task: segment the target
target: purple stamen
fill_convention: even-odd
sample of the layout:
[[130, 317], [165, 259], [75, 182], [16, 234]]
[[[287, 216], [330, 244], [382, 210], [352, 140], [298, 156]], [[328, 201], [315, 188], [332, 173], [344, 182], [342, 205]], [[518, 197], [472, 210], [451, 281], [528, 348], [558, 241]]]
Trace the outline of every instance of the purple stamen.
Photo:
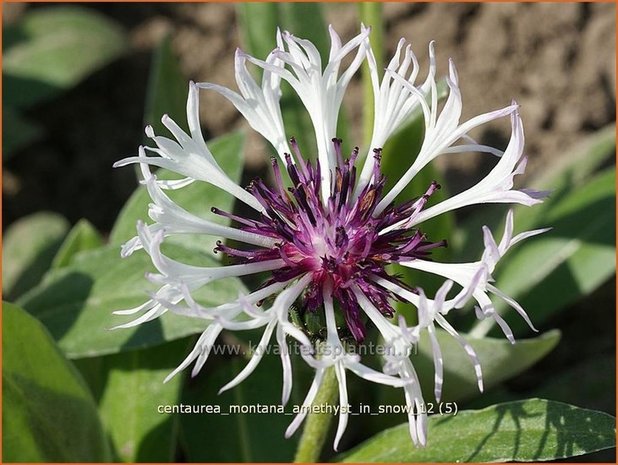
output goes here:
[[[278, 161], [272, 160], [275, 183], [273, 190], [258, 179], [252, 181], [247, 190], [253, 194], [266, 212], [257, 220], [247, 220], [213, 208], [215, 213], [237, 221], [241, 229], [279, 239], [273, 248], [240, 250], [218, 243], [214, 251], [224, 253], [238, 263], [249, 263], [282, 258], [286, 266], [275, 271], [265, 285], [287, 281], [308, 273], [312, 273], [312, 281], [301, 298], [300, 309], [315, 312], [323, 303], [323, 290], [328, 284], [339, 304], [350, 333], [359, 342], [366, 337], [366, 317], [359, 304], [353, 291], [354, 287], [360, 289], [376, 308], [389, 317], [395, 313], [390, 302], [398, 298], [393, 293], [375, 282], [375, 276], [386, 279], [410, 291], [415, 292], [396, 276], [389, 275], [384, 268], [389, 264], [427, 257], [434, 248], [446, 246], [446, 241], [430, 242], [418, 229], [406, 228], [405, 224], [422, 210], [430, 197], [440, 187], [434, 180], [421, 198], [397, 206], [391, 205], [378, 215], [373, 214], [381, 199], [385, 180], [380, 170], [381, 148], [373, 150], [376, 161], [371, 183], [364, 187], [356, 199], [351, 195], [356, 181], [355, 161], [358, 156], [358, 147], [353, 150], [348, 160], [344, 160], [341, 151], [341, 139], [333, 139], [337, 163], [332, 176], [330, 196], [324, 204], [320, 194], [321, 179], [319, 162], [312, 164], [304, 160], [294, 137], [289, 142], [295, 161], [290, 154], [284, 154], [285, 165], [293, 186], [285, 190]], [[396, 224], [404, 225], [380, 235], [380, 232]]]

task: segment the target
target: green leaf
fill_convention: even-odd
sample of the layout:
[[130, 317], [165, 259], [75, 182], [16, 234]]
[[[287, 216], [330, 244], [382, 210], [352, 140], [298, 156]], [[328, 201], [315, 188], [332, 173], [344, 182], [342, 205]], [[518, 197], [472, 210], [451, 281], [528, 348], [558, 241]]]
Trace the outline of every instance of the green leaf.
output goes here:
[[32, 122], [17, 111], [11, 107], [5, 106], [2, 111], [3, 113], [3, 132], [5, 135], [2, 142], [2, 156], [5, 161], [13, 155], [19, 150], [31, 144], [39, 139], [43, 134], [43, 129], [38, 125]]
[[[561, 309], [593, 291], [615, 274], [615, 168], [608, 168], [580, 188], [565, 194], [544, 209], [544, 225], [554, 227], [551, 231], [518, 247], [498, 269], [495, 275], [497, 285], [502, 291], [518, 300], [522, 306], [528, 310], [534, 322], [539, 325]], [[516, 334], [526, 331], [526, 323], [513, 312], [507, 312], [506, 319]], [[484, 334], [491, 325], [484, 320], [476, 325], [475, 334]], [[497, 302], [496, 309], [504, 313], [508, 307], [501, 301]]]
[[188, 82], [181, 72], [180, 67], [172, 49], [170, 37], [165, 37], [154, 51], [148, 82], [144, 119], [145, 124], [150, 124], [157, 135], [167, 131], [161, 121], [161, 117], [165, 114], [169, 115], [180, 127], [186, 127], [187, 123], [186, 114], [186, 106]]
[[81, 219], [71, 230], [66, 237], [53, 260], [52, 268], [60, 268], [69, 265], [75, 255], [79, 252], [95, 249], [103, 245], [103, 239], [100, 234], [92, 224], [85, 219]]
[[425, 448], [415, 448], [410, 440], [407, 423], [388, 429], [361, 444], [345, 456], [344, 462], [480, 462], [539, 461], [561, 459], [615, 447], [615, 418], [605, 413], [579, 408], [563, 403], [539, 399], [531, 399], [495, 405], [482, 410], [460, 412], [455, 416], [432, 415], [429, 420], [428, 442]]
[[76, 364], [93, 390], [98, 401], [100, 415], [119, 459], [126, 462], [170, 462], [174, 461], [178, 436], [178, 417], [161, 413], [162, 406], [179, 404], [183, 381], [182, 376], [176, 376], [167, 383], [163, 383], [164, 379], [184, 358], [187, 347], [187, 338], [146, 349], [88, 359], [77, 360]]
[[[127, 259], [120, 259], [118, 247], [112, 246], [79, 253], [69, 266], [51, 271], [40, 285], [21, 298], [20, 304], [45, 324], [67, 356], [71, 358], [89, 357], [149, 347], [203, 331], [208, 322], [167, 313], [158, 319], [135, 328], [110, 330], [114, 326], [130, 321], [132, 317], [113, 315], [114, 310], [133, 308], [149, 299], [147, 293], [155, 291], [158, 287], [147, 281], [143, 274], [148, 271], [155, 271], [150, 259], [144, 252], [137, 252]], [[203, 287], [195, 295], [204, 305], [216, 305], [236, 299], [239, 293], [244, 287], [238, 278], [226, 278]], [[205, 266], [219, 266], [218, 262], [210, 257], [190, 249], [173, 246], [166, 252], [182, 262]]]
[[66, 360], [42, 324], [17, 306], [3, 301], [2, 347], [3, 351], [3, 448], [3, 462], [110, 462], [109, 448], [91, 395], [78, 372], [71, 363]]
[[[611, 124], [584, 139], [570, 151], [559, 158], [551, 170], [545, 171], [532, 181], [531, 186], [541, 189], [553, 189], [551, 198], [557, 197], [557, 193], [565, 193], [584, 184], [595, 174], [609, 158], [615, 155], [616, 140], [615, 125]], [[533, 212], [538, 209], [529, 209]]]
[[[281, 386], [282, 372], [279, 354], [265, 354], [257, 369], [244, 381], [233, 389], [217, 395], [219, 389], [234, 378], [248, 361], [242, 357], [211, 357], [204, 368], [207, 372], [200, 375], [195, 381], [188, 384], [184, 391], [182, 403], [186, 405], [201, 405], [221, 408], [219, 413], [185, 414], [180, 417], [182, 442], [188, 461], [195, 462], [288, 462], [292, 460], [299, 435], [289, 439], [284, 439], [284, 432], [293, 417], [282, 413], [240, 413], [232, 408], [275, 408], [281, 403]], [[299, 370], [294, 365], [295, 386], [290, 404], [301, 404], [305, 393], [298, 392]], [[242, 350], [242, 345], [228, 346]], [[254, 339], [253, 346], [258, 342]]]
[[116, 23], [88, 8], [70, 6], [54, 7], [29, 10], [18, 23], [5, 29], [4, 34], [5, 40], [11, 44], [3, 50], [3, 80], [5, 103], [19, 108], [26, 107], [49, 99], [74, 86], [88, 75], [104, 66], [121, 55], [127, 48], [127, 41], [124, 33]]
[[[204, 182], [196, 182], [191, 185], [174, 191], [166, 192], [173, 200], [185, 209], [196, 215], [221, 224], [229, 224], [228, 219], [211, 213], [211, 208], [215, 206], [226, 211], [232, 211], [235, 198], [223, 190]], [[136, 224], [139, 219], [150, 223], [147, 213], [150, 197], [145, 187], [140, 186], [126, 203], [115, 222], [110, 235], [110, 244], [120, 244], [130, 239], [136, 235]], [[233, 133], [208, 142], [209, 147], [220, 166], [232, 180], [238, 182], [242, 171], [244, 138], [243, 133]], [[203, 236], [184, 235], [180, 237], [169, 237], [166, 242], [185, 246], [214, 256], [212, 250], [217, 238], [205, 240]], [[158, 179], [173, 179], [171, 172], [164, 170], [157, 170]]]
[[4, 237], [4, 251], [2, 259], [3, 276], [3, 292], [5, 297], [13, 299], [19, 296], [36, 285], [51, 266], [53, 259], [69, 228], [69, 222], [60, 215], [50, 212], [39, 212], [20, 219], [8, 227]]

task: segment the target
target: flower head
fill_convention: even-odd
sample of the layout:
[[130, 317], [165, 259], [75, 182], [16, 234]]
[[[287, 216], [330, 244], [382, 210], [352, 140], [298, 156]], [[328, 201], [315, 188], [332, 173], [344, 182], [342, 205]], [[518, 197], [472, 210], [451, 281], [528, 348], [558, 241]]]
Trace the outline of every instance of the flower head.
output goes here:
[[[306, 349], [302, 359], [317, 371], [304, 403], [311, 405], [328, 369], [333, 366], [339, 385], [339, 403], [348, 407], [346, 370], [368, 381], [402, 388], [409, 407], [410, 435], [415, 444], [425, 445], [427, 422], [419, 380], [410, 356], [411, 348], [427, 330], [433, 349], [435, 372], [435, 397], [440, 398], [443, 379], [443, 361], [436, 334], [436, 324], [458, 340], [471, 359], [482, 391], [482, 370], [473, 349], [446, 320], [447, 313], [476, 300], [478, 318], [493, 317], [513, 343], [513, 334], [494, 308], [489, 293], [508, 302], [532, 325], [522, 307], [491, 284], [494, 267], [512, 245], [543, 230], [513, 235], [513, 215], [509, 212], [503, 240], [497, 244], [488, 228], [483, 229], [485, 252], [477, 263], [441, 263], [431, 260], [432, 250], [447, 245], [446, 238], [426, 237], [421, 223], [445, 212], [470, 205], [489, 203], [518, 203], [530, 206], [541, 201], [542, 193], [513, 189], [513, 177], [525, 169], [523, 126], [515, 104], [460, 123], [462, 103], [455, 66], [451, 61], [447, 81], [450, 95], [439, 113], [433, 43], [429, 45], [430, 69], [423, 83], [418, 85], [419, 62], [402, 38], [381, 82], [368, 38], [370, 31], [362, 25], [360, 33], [344, 45], [332, 27], [329, 61], [324, 67], [313, 43], [277, 31], [277, 46], [264, 61], [236, 51], [236, 77], [239, 93], [212, 83], [190, 83], [187, 107], [188, 134], [166, 116], [162, 121], [176, 140], [155, 135], [151, 127], [145, 128], [153, 147], [140, 147], [137, 156], [121, 160], [116, 166], [139, 162], [144, 182], [152, 199], [149, 213], [153, 224], [138, 224], [138, 235], [122, 247], [123, 257], [143, 248], [159, 271], [148, 278], [161, 286], [148, 302], [134, 309], [115, 312], [137, 318], [118, 327], [129, 327], [155, 319], [168, 311], [210, 321], [193, 350], [170, 377], [194, 363], [192, 376], [201, 370], [218, 335], [224, 330], [238, 331], [263, 328], [262, 339], [247, 366], [221, 390], [240, 384], [258, 365], [274, 333], [280, 349], [283, 372], [282, 404], [288, 402], [293, 382], [291, 361], [286, 339], [289, 335]], [[199, 89], [214, 90], [229, 100], [255, 130], [268, 140], [278, 155], [272, 159], [273, 186], [257, 178], [243, 190], [222, 171], [203, 139], [198, 120]], [[441, 186], [433, 181], [418, 199], [399, 199], [400, 194], [422, 168], [439, 156], [473, 151], [499, 156], [495, 168], [481, 181], [462, 193], [435, 204], [430, 197]], [[336, 134], [339, 111], [347, 85], [365, 59], [369, 63], [375, 98], [375, 118], [370, 146], [361, 152], [357, 146], [347, 157]], [[164, 191], [182, 188], [195, 181], [211, 183], [255, 210], [248, 218], [213, 207], [213, 212], [232, 221], [237, 226], [224, 226], [192, 214], [173, 202]], [[382, 145], [417, 110], [423, 113], [426, 133], [419, 154], [389, 192], [380, 168]], [[286, 133], [279, 102], [281, 79], [289, 83], [307, 109], [315, 131], [318, 161], [313, 163], [303, 156], [295, 139]], [[162, 252], [161, 245], [167, 236], [188, 233], [212, 236], [215, 251], [227, 257], [232, 264], [202, 268], [175, 261]], [[195, 291], [213, 280], [267, 272], [269, 276], [258, 290], [216, 307], [205, 308], [192, 297]], [[478, 125], [509, 116], [513, 135], [504, 151], [477, 143], [467, 134]], [[369, 367], [349, 347], [364, 340], [371, 328], [376, 328], [388, 348], [382, 372]], [[414, 283], [406, 283], [386, 270], [393, 263], [441, 276], [446, 280], [432, 300]], [[291, 307], [301, 314], [319, 314], [325, 322], [323, 337], [314, 338], [291, 318]], [[410, 327], [401, 316], [395, 325], [394, 300], [412, 303], [418, 310], [418, 324]], [[184, 176], [176, 181], [159, 180], [149, 167], [165, 167]], [[335, 442], [336, 448], [347, 426], [348, 412], [342, 407]], [[255, 82], [246, 68], [249, 62], [264, 70], [261, 85]], [[291, 436], [306, 416], [300, 412], [285, 433]], [[342, 63], [347, 55], [353, 55], [347, 68]], [[243, 244], [234, 247], [221, 239]]]

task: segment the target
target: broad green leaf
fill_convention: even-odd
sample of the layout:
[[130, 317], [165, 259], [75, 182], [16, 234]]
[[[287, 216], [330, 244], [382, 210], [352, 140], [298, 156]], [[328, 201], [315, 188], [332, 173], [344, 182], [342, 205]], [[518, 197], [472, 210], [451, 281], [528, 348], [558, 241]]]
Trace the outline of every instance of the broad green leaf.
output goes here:
[[170, 462], [174, 461], [178, 436], [178, 416], [162, 414], [163, 406], [179, 404], [184, 377], [178, 375], [167, 383], [163, 383], [164, 378], [184, 359], [187, 346], [187, 338], [146, 349], [88, 359], [77, 360], [76, 364], [91, 387], [98, 402], [101, 418], [119, 459], [126, 462]]
[[73, 227], [66, 237], [53, 260], [52, 268], [60, 268], [69, 265], [74, 256], [79, 252], [87, 250], [95, 249], [103, 245], [103, 239], [100, 234], [92, 224], [85, 219], [82, 219]]
[[[220, 413], [184, 414], [180, 416], [182, 445], [189, 462], [283, 462], [292, 460], [296, 446], [298, 435], [288, 439], [284, 439], [284, 433], [293, 416], [280, 413], [239, 413], [248, 408], [275, 408], [280, 405], [281, 397], [282, 370], [279, 355], [275, 353], [265, 354], [261, 362], [253, 373], [239, 385], [223, 393], [217, 395], [219, 389], [234, 378], [246, 364], [248, 360], [240, 356], [222, 357], [211, 356], [198, 378], [187, 385], [184, 391], [182, 403], [188, 405], [209, 406], [220, 409]], [[295, 388], [290, 404], [301, 404], [305, 393], [296, 392], [299, 386], [299, 367], [294, 364], [294, 378]], [[242, 351], [244, 347], [236, 344], [230, 348]], [[253, 340], [253, 348], [257, 343], [259, 337]], [[241, 351], [236, 355], [245, 355]]]
[[39, 212], [20, 219], [8, 227], [4, 237], [2, 264], [3, 292], [6, 298], [16, 298], [36, 285], [50, 267], [54, 257], [69, 229], [69, 223], [65, 218], [58, 214], [50, 212]]
[[410, 439], [407, 423], [388, 429], [361, 444], [344, 457], [343, 462], [477, 462], [540, 461], [561, 459], [615, 447], [615, 418], [605, 413], [580, 408], [559, 402], [537, 399], [531, 399], [495, 405], [482, 410], [463, 411], [455, 415], [432, 415], [429, 420], [427, 447], [414, 447]]
[[[21, 305], [45, 324], [67, 356], [71, 358], [90, 357], [148, 347], [203, 331], [207, 322], [196, 319], [167, 314], [158, 319], [135, 328], [110, 330], [114, 326], [130, 321], [132, 317], [113, 315], [114, 310], [133, 308], [148, 300], [148, 293], [159, 289], [143, 277], [147, 271], [155, 271], [147, 254], [142, 251], [137, 252], [127, 259], [120, 259], [118, 246], [111, 246], [90, 251], [82, 252], [75, 257], [70, 265], [50, 272], [42, 283], [19, 300]], [[239, 291], [245, 288], [237, 278], [226, 278], [203, 287], [195, 296], [206, 305], [216, 305], [236, 299]], [[204, 254], [174, 246], [167, 252], [179, 261], [205, 266], [218, 266], [218, 262]]]
[[5, 106], [2, 111], [3, 131], [4, 136], [2, 142], [2, 156], [5, 161], [22, 148], [31, 144], [39, 139], [43, 134], [43, 129], [38, 125], [34, 123], [11, 107]]
[[163, 115], [168, 114], [180, 127], [187, 127], [186, 108], [188, 81], [183, 75], [172, 49], [170, 37], [165, 37], [154, 51], [149, 75], [145, 108], [144, 123], [152, 126], [156, 134], [164, 133], [166, 129], [160, 120]]
[[3, 37], [11, 44], [3, 52], [3, 80], [5, 103], [18, 107], [27, 107], [51, 98], [72, 87], [88, 75], [120, 56], [127, 48], [128, 44], [124, 33], [116, 23], [89, 8], [70, 6], [56, 6], [28, 11], [16, 24], [4, 29]]
[[3, 462], [110, 462], [109, 446], [103, 433], [94, 401], [79, 373], [71, 363], [66, 360], [42, 324], [17, 306], [3, 301], [2, 313], [3, 385]]
[[[234, 197], [223, 190], [203, 182], [196, 182], [191, 185], [174, 191], [166, 192], [174, 201], [188, 211], [198, 216], [223, 224], [227, 224], [226, 218], [214, 214], [210, 211], [213, 206], [226, 211], [231, 211], [234, 204]], [[120, 244], [128, 240], [136, 235], [136, 224], [139, 219], [148, 223], [152, 222], [148, 217], [148, 206], [151, 200], [145, 187], [140, 186], [127, 202], [121, 211], [113, 227], [110, 237], [110, 244]], [[233, 181], [239, 181], [242, 170], [244, 137], [243, 133], [232, 133], [209, 142], [209, 147], [221, 167]], [[176, 243], [203, 252], [213, 255], [212, 250], [215, 245], [216, 238], [188, 235], [180, 237], [171, 237], [165, 240], [169, 243]], [[165, 170], [159, 170], [156, 175], [161, 179], [173, 179], [171, 173]]]
[[[517, 247], [498, 269], [495, 275], [497, 285], [502, 291], [518, 300], [528, 311], [535, 323], [541, 324], [557, 311], [578, 300], [581, 296], [589, 294], [615, 274], [615, 168], [609, 168], [578, 189], [565, 195], [546, 209], [544, 217], [545, 225], [552, 226], [553, 230]], [[506, 319], [516, 334], [526, 330], [525, 322], [513, 312], [509, 312]], [[491, 325], [485, 320], [475, 326], [481, 335]], [[495, 307], [503, 312], [508, 308], [501, 300]]]

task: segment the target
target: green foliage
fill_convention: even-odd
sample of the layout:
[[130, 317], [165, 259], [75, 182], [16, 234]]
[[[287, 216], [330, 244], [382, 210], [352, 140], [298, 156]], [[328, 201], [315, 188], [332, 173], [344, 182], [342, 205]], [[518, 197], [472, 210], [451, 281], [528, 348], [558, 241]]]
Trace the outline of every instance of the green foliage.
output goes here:
[[279, 13], [280, 5], [276, 3], [249, 3], [245, 2], [236, 5], [240, 28], [241, 40], [247, 52], [263, 60], [276, 46], [275, 36], [275, 32], [280, 25], [279, 20]]
[[69, 6], [44, 8], [29, 11], [14, 25], [7, 27], [3, 32], [4, 43], [3, 50], [3, 70], [4, 104], [20, 108], [31, 106], [54, 97], [72, 87], [88, 75], [120, 56], [127, 48], [127, 42], [123, 31], [112, 21], [88, 8]]
[[479, 462], [538, 461], [560, 459], [615, 447], [615, 418], [604, 413], [579, 408], [558, 402], [539, 399], [531, 399], [495, 405], [479, 411], [463, 411], [454, 416], [432, 415], [429, 420], [428, 443], [426, 448], [415, 448], [410, 440], [407, 423], [385, 431], [368, 440], [345, 455], [344, 462]]
[[61, 268], [70, 264], [75, 255], [79, 252], [95, 249], [103, 246], [103, 239], [100, 234], [92, 224], [86, 220], [82, 219], [76, 223], [74, 227], [69, 232], [60, 247], [53, 260], [52, 265], [53, 268]]
[[[533, 397], [548, 398], [554, 400], [577, 405], [585, 405], [590, 408], [608, 412], [615, 412], [615, 400], [613, 395], [616, 391], [616, 378], [610, 375], [615, 372], [616, 361], [614, 356], [606, 355], [598, 356], [598, 355], [587, 359], [555, 375], [550, 377], [537, 388], [533, 390]], [[602, 372], [605, 376], [599, 376]]]
[[179, 404], [184, 377], [178, 376], [163, 384], [164, 379], [181, 361], [187, 348], [187, 339], [182, 339], [155, 347], [123, 353], [104, 356], [93, 359], [83, 359], [75, 361], [95, 395], [102, 420], [118, 458], [125, 462], [174, 462], [178, 438], [178, 416], [161, 413], [163, 406]]
[[4, 236], [2, 264], [2, 283], [4, 296], [9, 299], [14, 299], [35, 286], [41, 279], [51, 264], [69, 228], [67, 220], [60, 215], [50, 212], [39, 212], [20, 219], [9, 226]]
[[3, 415], [2, 419], [3, 433], [3, 462], [106, 462], [111, 460], [109, 448], [96, 412], [96, 407], [91, 395], [75, 367], [66, 360], [43, 325], [19, 307], [9, 303], [3, 303], [2, 345], [3, 353]]

